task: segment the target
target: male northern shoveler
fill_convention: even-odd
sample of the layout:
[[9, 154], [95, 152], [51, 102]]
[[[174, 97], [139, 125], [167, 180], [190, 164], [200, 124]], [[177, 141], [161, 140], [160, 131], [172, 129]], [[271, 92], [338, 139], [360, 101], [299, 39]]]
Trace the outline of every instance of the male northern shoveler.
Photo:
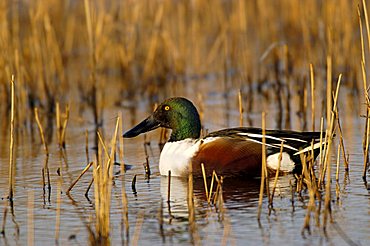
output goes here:
[[[168, 171], [171, 170], [171, 175], [176, 176], [187, 176], [190, 162], [192, 165], [192, 170], [194, 174], [200, 174], [201, 166], [203, 162], [208, 174], [214, 170], [219, 174], [226, 175], [243, 175], [258, 176], [261, 174], [262, 152], [262, 130], [258, 128], [245, 127], [231, 128], [213, 132], [200, 139], [201, 128], [201, 124], [198, 112], [192, 102], [185, 98], [179, 97], [174, 97], [166, 100], [158, 106], [154, 113], [130, 130], [124, 133], [123, 137], [127, 138], [131, 138], [160, 127], [170, 128], [172, 131], [170, 138], [164, 146], [160, 156], [159, 167], [161, 175], [168, 175]], [[283, 141], [283, 150], [280, 171], [285, 172], [292, 172], [299, 169], [301, 164], [300, 153], [303, 153], [312, 151], [312, 140], [315, 154], [317, 156], [320, 145], [320, 132], [301, 132], [281, 130], [266, 130], [265, 137], [266, 141], [267, 165], [270, 170], [277, 170], [281, 144]]]

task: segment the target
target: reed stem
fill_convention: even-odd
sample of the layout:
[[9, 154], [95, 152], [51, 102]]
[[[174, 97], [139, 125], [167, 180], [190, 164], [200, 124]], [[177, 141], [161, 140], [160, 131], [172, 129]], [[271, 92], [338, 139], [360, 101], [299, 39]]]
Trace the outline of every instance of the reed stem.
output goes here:
[[260, 191], [259, 196], [258, 207], [258, 211], [257, 218], [259, 222], [260, 220], [261, 212], [263, 199], [264, 187], [267, 172], [266, 167], [266, 136], [265, 138], [266, 130], [265, 117], [265, 113], [263, 110], [262, 115], [262, 159], [261, 178]]
[[208, 202], [208, 188], [207, 183], [206, 174], [205, 170], [204, 165], [205, 164], [201, 163], [201, 166], [203, 177], [205, 189], [207, 200]]
[[15, 124], [15, 88], [14, 75], [12, 75], [11, 80], [11, 107], [10, 128], [10, 142], [9, 151], [10, 155], [9, 162], [9, 191], [8, 198], [11, 202], [13, 200], [14, 192], [14, 181], [15, 181], [14, 177], [15, 173], [14, 152], [15, 142], [14, 143], [15, 131], [14, 132]]

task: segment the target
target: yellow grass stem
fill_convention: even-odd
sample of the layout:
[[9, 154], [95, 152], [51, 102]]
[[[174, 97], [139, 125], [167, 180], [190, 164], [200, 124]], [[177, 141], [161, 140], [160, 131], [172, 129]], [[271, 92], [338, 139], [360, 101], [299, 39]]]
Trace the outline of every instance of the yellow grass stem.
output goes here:
[[327, 58], [327, 75], [326, 100], [327, 104], [326, 107], [327, 117], [326, 119], [327, 125], [330, 125], [330, 119], [332, 107], [332, 59], [331, 55], [328, 55]]
[[239, 125], [242, 126], [243, 126], [243, 113], [244, 111], [242, 101], [242, 93], [240, 89], [238, 92], [238, 96], [239, 112]]
[[44, 147], [45, 153], [46, 155], [44, 163], [44, 166], [42, 170], [42, 178], [44, 191], [45, 193], [45, 184], [46, 186], [45, 178], [45, 174], [46, 174], [48, 182], [49, 193], [50, 195], [51, 186], [49, 169], [48, 165], [48, 161], [49, 153], [48, 146], [45, 140], [44, 133], [42, 126], [40, 122], [38, 113], [38, 109], [37, 106], [34, 110], [35, 119], [38, 126], [39, 131], [41, 140]]
[[[368, 45], [368, 49], [370, 52], [370, 29], [368, 15], [367, 11], [366, 0], [362, 0], [363, 9], [365, 18], [365, 22], [367, 34]], [[366, 61], [364, 60], [363, 60], [364, 62]]]
[[370, 127], [370, 100], [368, 92], [367, 83], [367, 76], [364, 62], [363, 61], [361, 62], [362, 74], [364, 91], [366, 102], [366, 114], [365, 127], [363, 139], [364, 162], [363, 165], [363, 173], [362, 177], [366, 182], [366, 173], [368, 165], [369, 155]]
[[323, 158], [324, 160], [323, 153], [323, 147], [322, 149], [323, 143], [323, 135], [324, 131], [323, 130], [324, 119], [325, 118], [321, 117], [320, 122], [320, 151], [319, 168], [319, 173], [321, 174], [323, 166]]
[[203, 177], [205, 189], [207, 201], [208, 201], [208, 196], [209, 198], [208, 193], [208, 187], [207, 183], [206, 174], [205, 170], [204, 165], [205, 164], [201, 163], [201, 166]]
[[357, 10], [359, 22], [360, 35], [361, 47], [361, 59], [364, 64], [366, 64], [365, 55], [364, 42], [363, 27], [362, 25], [361, 14], [359, 6], [358, 5]]
[[60, 115], [60, 107], [59, 102], [56, 102], [55, 111], [56, 109], [56, 126], [57, 132], [56, 130], [58, 142], [59, 143], [59, 147], [61, 147], [61, 132]]
[[9, 184], [8, 182], [9, 188], [9, 192], [8, 197], [11, 202], [13, 200], [14, 192], [14, 184], [15, 180], [14, 178], [15, 172], [14, 151], [15, 144], [14, 140], [15, 134], [14, 127], [15, 129], [15, 84], [14, 79], [15, 81], [14, 75], [12, 75], [10, 84], [11, 86], [11, 105], [10, 126], [10, 137], [9, 156], [10, 154], [9, 161]]
[[69, 105], [67, 105], [65, 111], [65, 118], [62, 125], [60, 141], [61, 141], [60, 144], [64, 149], [65, 147], [66, 142], [65, 138], [66, 134], [66, 130], [69, 118]]
[[100, 132], [98, 130], [97, 134], [99, 141], [104, 151], [106, 158], [109, 158], [109, 154], [106, 146]]
[[212, 195], [213, 187], [214, 182], [216, 174], [214, 170], [213, 169], [212, 176], [210, 187], [209, 194], [207, 200], [208, 204], [210, 204], [210, 200]]
[[267, 173], [266, 160], [266, 140], [265, 136], [266, 132], [265, 115], [265, 113], [263, 110], [262, 115], [262, 159], [261, 178], [260, 191], [259, 195], [258, 208], [258, 212], [257, 217], [258, 221], [260, 221], [261, 211], [263, 199], [264, 187], [266, 177]]
[[315, 84], [314, 75], [314, 71], [312, 63], [310, 65], [310, 72], [311, 96], [311, 117], [312, 127], [312, 131], [315, 131]]
[[273, 185], [273, 188], [271, 193], [270, 206], [274, 205], [273, 204], [273, 200], [275, 192], [278, 179], [279, 175], [280, 167], [282, 159], [283, 148], [284, 146], [284, 142], [282, 141], [281, 143], [279, 156], [278, 159], [278, 166], [276, 170], [275, 177]]
[[338, 127], [339, 135], [339, 142], [341, 149], [341, 151], [343, 155], [343, 160], [346, 173], [347, 172], [349, 171], [349, 166], [348, 159], [346, 155], [346, 151], [344, 146], [344, 142], [342, 129], [339, 117], [339, 115], [338, 111], [336, 111], [337, 127]]
[[34, 108], [34, 112], [35, 118], [39, 131], [41, 140], [44, 147], [44, 150], [47, 157], [49, 154], [48, 146], [45, 140], [44, 133], [42, 126], [40, 122], [38, 112], [38, 108], [36, 108], [38, 107]]
[[110, 217], [111, 195], [112, 185], [113, 171], [113, 167], [112, 162], [114, 159], [116, 148], [116, 144], [118, 129], [120, 119], [121, 118], [117, 117], [116, 127], [110, 144], [111, 148], [110, 154], [109, 155], [103, 140], [99, 132], [97, 132], [100, 142], [100, 144], [104, 149], [106, 156], [104, 163], [103, 162], [98, 166], [94, 161], [94, 170], [93, 175], [95, 184], [94, 186], [95, 208], [95, 213], [96, 217], [95, 228], [96, 233], [94, 239], [95, 243], [106, 244], [110, 244]]
[[337, 110], [337, 102], [339, 91], [342, 75], [341, 73], [338, 78], [337, 86], [334, 98], [333, 108], [331, 112], [331, 118], [329, 128], [327, 132], [328, 133], [327, 144], [327, 148], [325, 154], [325, 160], [324, 165], [326, 166], [327, 170], [326, 180], [325, 191], [325, 201], [324, 220], [323, 222], [324, 230], [326, 230], [327, 220], [329, 214], [331, 218], [331, 204], [330, 206], [331, 200], [331, 169], [330, 156], [330, 152], [332, 141], [334, 134], [334, 127], [335, 113]]
[[338, 145], [337, 155], [336, 170], [336, 182], [340, 181], [339, 180], [339, 167], [340, 167], [339, 165], [340, 161], [340, 157], [341, 145]]
[[70, 186], [67, 190], [66, 193], [67, 194], [71, 193], [70, 192], [76, 184], [82, 177], [90, 168], [93, 164], [93, 162], [90, 162], [90, 163], [86, 165], [86, 166], [77, 178]]

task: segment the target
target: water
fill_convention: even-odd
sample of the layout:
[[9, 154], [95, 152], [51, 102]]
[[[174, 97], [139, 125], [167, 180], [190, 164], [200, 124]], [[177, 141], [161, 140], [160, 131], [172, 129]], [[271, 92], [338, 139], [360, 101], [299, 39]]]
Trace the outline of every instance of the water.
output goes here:
[[[360, 109], [353, 110], [348, 102], [339, 105], [345, 144], [350, 163], [350, 174], [345, 178], [341, 159], [339, 200], [335, 191], [335, 182], [332, 183], [332, 211], [333, 223], [328, 223], [326, 233], [311, 220], [311, 234], [302, 232], [309, 195], [303, 192], [301, 198], [297, 193], [292, 197], [291, 183], [294, 183], [294, 177], [290, 175], [280, 177], [274, 201], [274, 208], [269, 216], [268, 199], [264, 198], [260, 224], [257, 220], [257, 211], [260, 179], [225, 179], [223, 188], [224, 210], [220, 211], [207, 203], [202, 179], [195, 179], [194, 184], [194, 196], [196, 219], [196, 232], [202, 244], [213, 245], [302, 245], [368, 245], [370, 238], [370, 195], [362, 180], [362, 139], [363, 119], [359, 117]], [[63, 179], [61, 205], [59, 245], [85, 245], [88, 241], [88, 225], [93, 228], [94, 204], [93, 191], [89, 191], [89, 200], [84, 195], [93, 173], [88, 171], [71, 192], [71, 196], [66, 196], [65, 191], [82, 170], [87, 163], [85, 149], [85, 129], [89, 129], [89, 147], [93, 146], [93, 127], [89, 121], [79, 122], [72, 107], [72, 116], [67, 131], [67, 146], [65, 158], [60, 154], [55, 139], [49, 144], [50, 152], [49, 163], [52, 189], [49, 202], [47, 194], [43, 195], [41, 172], [46, 157], [38, 138], [33, 143], [28, 136], [17, 142], [16, 157], [16, 176], [14, 206], [13, 213], [9, 207], [5, 223], [5, 236], [0, 238], [1, 245], [25, 245], [29, 237], [29, 218], [33, 215], [34, 240], [37, 245], [55, 245], [55, 236], [57, 201], [58, 168], [62, 169]], [[166, 177], [160, 177], [158, 169], [158, 160], [160, 151], [158, 146], [159, 130], [146, 136], [150, 144], [148, 151], [152, 174], [149, 179], [145, 177], [143, 165], [145, 158], [143, 143], [143, 136], [125, 141], [125, 162], [133, 167], [126, 172], [125, 183], [129, 209], [128, 213], [130, 242], [138, 241], [139, 245], [187, 245], [192, 244], [192, 235], [189, 230], [187, 199], [187, 179], [172, 178], [171, 186], [170, 209], [167, 202], [167, 193], [168, 181]], [[239, 118], [235, 93], [230, 95], [225, 99], [224, 95], [211, 92], [207, 94], [204, 104], [204, 126], [211, 130], [238, 125]], [[111, 225], [111, 245], [121, 244], [126, 238], [122, 228], [121, 176], [118, 175], [112, 190]], [[0, 190], [2, 197], [0, 220], [2, 224], [8, 189], [8, 137], [6, 133], [1, 139], [0, 168]], [[123, 108], [110, 108], [105, 111], [105, 135], [108, 140], [113, 132], [116, 113]], [[137, 118], [132, 120], [137, 122], [146, 116], [148, 107], [145, 102], [138, 105]], [[260, 104], [249, 115], [256, 126], [260, 125]], [[275, 114], [272, 110], [267, 116], [268, 128], [275, 128]], [[129, 110], [123, 110], [124, 118], [124, 125], [128, 127], [132, 125]], [[300, 120], [292, 113], [292, 129], [300, 129]], [[132, 191], [131, 182], [137, 174], [136, 193]], [[332, 156], [333, 170], [335, 169], [336, 142]], [[34, 196], [33, 206], [28, 206], [28, 202]], [[93, 158], [93, 151], [90, 147], [89, 159]], [[272, 101], [268, 108], [274, 108]], [[323, 221], [322, 214], [320, 220], [321, 225]], [[269, 180], [272, 187], [273, 180]], [[119, 166], [114, 171], [118, 172]]]

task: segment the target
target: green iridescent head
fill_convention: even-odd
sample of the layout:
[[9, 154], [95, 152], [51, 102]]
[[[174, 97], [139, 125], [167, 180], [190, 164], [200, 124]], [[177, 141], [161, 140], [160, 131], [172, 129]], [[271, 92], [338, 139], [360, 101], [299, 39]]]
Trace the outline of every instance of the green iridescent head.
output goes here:
[[185, 98], [179, 97], [175, 97], [166, 100], [158, 106], [156, 110], [147, 118], [127, 132], [122, 136], [126, 138], [131, 138], [143, 133], [153, 130], [159, 127], [163, 127], [167, 128], [172, 129], [171, 137], [169, 141], [177, 141], [182, 140], [188, 138], [199, 138], [201, 129], [201, 125], [199, 115], [197, 110], [191, 101]]

